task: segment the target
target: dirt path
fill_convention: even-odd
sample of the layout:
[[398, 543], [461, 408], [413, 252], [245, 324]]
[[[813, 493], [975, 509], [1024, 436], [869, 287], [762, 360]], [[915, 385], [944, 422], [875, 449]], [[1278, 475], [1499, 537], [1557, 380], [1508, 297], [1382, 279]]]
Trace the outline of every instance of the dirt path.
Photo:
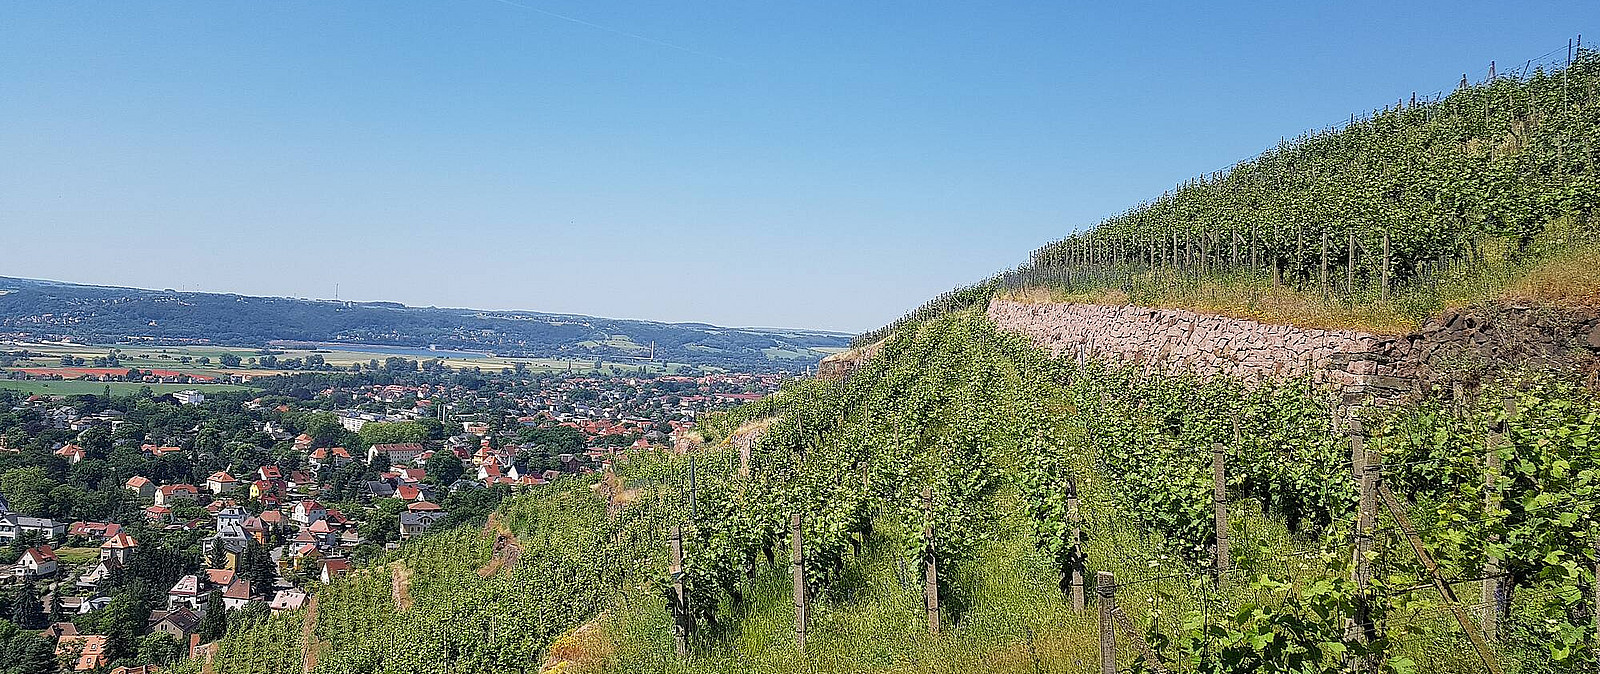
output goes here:
[[485, 578], [490, 577], [504, 568], [515, 567], [517, 561], [520, 557], [521, 549], [516, 538], [508, 528], [499, 519], [497, 513], [491, 513], [483, 531], [485, 536], [493, 535], [495, 540], [491, 559], [482, 567], [478, 571], [478, 575]]
[[597, 494], [606, 501], [606, 511], [609, 517], [615, 517], [623, 508], [639, 499], [642, 494], [640, 489], [627, 489], [624, 482], [609, 466], [601, 479], [593, 487]]
[[604, 618], [603, 614], [559, 637], [550, 645], [545, 662], [539, 670], [541, 674], [573, 674], [598, 671], [614, 652], [615, 647], [600, 625]]
[[398, 611], [405, 611], [412, 607], [414, 602], [409, 592], [409, 587], [413, 571], [402, 561], [395, 561], [390, 564], [392, 586], [391, 591], [393, 601]]
[[311, 595], [311, 601], [306, 606], [306, 618], [300, 622], [300, 671], [304, 674], [310, 674], [312, 669], [316, 668], [317, 664], [317, 599], [317, 595]]

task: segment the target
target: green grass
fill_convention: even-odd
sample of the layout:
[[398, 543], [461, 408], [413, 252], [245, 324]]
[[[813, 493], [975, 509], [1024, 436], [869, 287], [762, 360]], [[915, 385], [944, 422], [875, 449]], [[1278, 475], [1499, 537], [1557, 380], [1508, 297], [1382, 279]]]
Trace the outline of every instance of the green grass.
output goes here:
[[137, 392], [147, 386], [157, 395], [185, 390], [197, 390], [203, 393], [214, 392], [254, 390], [247, 386], [220, 384], [183, 384], [85, 381], [75, 380], [12, 380], [0, 379], [0, 389], [7, 389], [32, 394], [67, 396], [71, 395], [102, 394], [108, 386], [114, 395], [124, 395]]
[[62, 565], [73, 566], [83, 565], [98, 559], [100, 551], [95, 547], [65, 547], [54, 550], [58, 560]]

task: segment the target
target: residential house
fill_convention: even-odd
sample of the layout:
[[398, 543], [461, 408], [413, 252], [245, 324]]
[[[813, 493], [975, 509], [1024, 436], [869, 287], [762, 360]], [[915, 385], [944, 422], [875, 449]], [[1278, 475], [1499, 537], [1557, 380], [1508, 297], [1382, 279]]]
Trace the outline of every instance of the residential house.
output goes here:
[[152, 481], [145, 477], [137, 475], [128, 479], [125, 484], [125, 488], [135, 493], [141, 498], [153, 498], [158, 486]]
[[69, 537], [89, 539], [96, 541], [102, 541], [108, 539], [121, 531], [121, 524], [102, 522], [78, 521], [69, 526], [67, 533]]
[[286, 480], [290, 489], [296, 489], [315, 488], [319, 485], [315, 474], [311, 472], [303, 470], [296, 470], [291, 472], [287, 475]]
[[229, 610], [237, 610], [245, 607], [253, 598], [251, 583], [247, 579], [235, 577], [232, 583], [226, 587], [222, 594], [224, 606]]
[[373, 462], [380, 456], [386, 457], [391, 465], [396, 465], [410, 463], [426, 450], [420, 443], [379, 443], [371, 446], [368, 451], [368, 463]]
[[296, 502], [290, 512], [290, 520], [302, 526], [307, 526], [327, 516], [327, 507], [317, 502], [309, 499]]
[[48, 518], [41, 518], [21, 516], [11, 511], [7, 500], [0, 495], [0, 543], [9, 543], [24, 534], [36, 533], [47, 539], [58, 539], [66, 534], [67, 525]]
[[190, 389], [174, 392], [172, 395], [181, 405], [198, 405], [204, 402], [205, 398], [204, 394], [197, 390]]
[[218, 588], [223, 588], [231, 586], [237, 576], [236, 572], [231, 569], [220, 569], [210, 568], [204, 570], [204, 575], [203, 579], [207, 587]]
[[198, 500], [199, 489], [193, 485], [180, 483], [160, 486], [157, 490], [154, 499], [155, 505], [170, 506], [186, 502], [191, 503]]
[[315, 442], [314, 438], [308, 434], [303, 433], [295, 439], [293, 447], [295, 450], [304, 451], [311, 449]]
[[[111, 596], [97, 596], [91, 597], [81, 598], [77, 606], [77, 615], [85, 615], [97, 611], [102, 610], [109, 606], [112, 600]], [[63, 602], [64, 609], [68, 603], [64, 597]]]
[[260, 479], [251, 482], [250, 497], [265, 505], [275, 507], [280, 504], [287, 490], [287, 483], [281, 479], [270, 480]]
[[76, 464], [87, 458], [85, 450], [81, 447], [75, 444], [68, 444], [54, 452], [56, 456], [62, 457], [70, 464]]
[[369, 480], [364, 483], [364, 489], [369, 496], [377, 498], [390, 498], [395, 496], [395, 485], [387, 480]]
[[202, 604], [201, 593], [201, 584], [198, 576], [194, 574], [189, 574], [180, 578], [172, 587], [167, 594], [167, 610], [183, 607], [198, 610]]
[[278, 612], [296, 610], [303, 607], [308, 602], [308, 595], [302, 590], [290, 588], [278, 591], [273, 597], [269, 606], [271, 611]]
[[79, 589], [89, 592], [97, 591], [99, 584], [107, 579], [120, 567], [120, 563], [110, 558], [102, 558], [92, 567], [78, 578], [75, 584]]
[[268, 527], [264, 522], [262, 518], [258, 516], [252, 515], [245, 518], [242, 524], [242, 530], [250, 539], [264, 546], [267, 542]]
[[16, 577], [25, 579], [54, 576], [58, 570], [58, 560], [50, 545], [42, 545], [30, 548], [23, 553], [13, 568], [13, 573]]
[[350, 569], [350, 564], [347, 560], [341, 559], [328, 558], [323, 560], [322, 569], [320, 575], [320, 579], [324, 584], [329, 583], [334, 579], [348, 573]]
[[338, 532], [332, 528], [327, 519], [319, 519], [301, 531], [302, 534], [309, 534], [317, 546], [324, 549], [335, 549], [338, 544]]
[[139, 546], [138, 541], [128, 534], [119, 531], [118, 533], [107, 540], [100, 546], [100, 560], [114, 561], [118, 565], [126, 563]]
[[231, 492], [240, 484], [238, 479], [230, 475], [225, 471], [217, 471], [208, 477], [206, 481], [206, 487], [213, 494], [218, 495]]
[[220, 510], [216, 515], [215, 527], [218, 535], [221, 539], [245, 541], [249, 536], [243, 526], [245, 519], [249, 516], [248, 512], [238, 506], [229, 506]]
[[426, 532], [430, 528], [439, 520], [443, 518], [445, 513], [441, 511], [407, 511], [399, 514], [399, 529], [400, 539], [404, 541]]
[[201, 618], [195, 610], [187, 606], [180, 606], [173, 609], [152, 611], [149, 617], [149, 633], [155, 633], [159, 632], [169, 634], [179, 643], [183, 642], [198, 628]]
[[58, 657], [70, 656], [73, 671], [81, 672], [95, 670], [105, 667], [110, 661], [108, 651], [108, 637], [101, 635], [71, 635], [62, 637], [57, 641], [56, 653]]
[[143, 509], [145, 515], [146, 521], [157, 524], [166, 524], [172, 522], [172, 512], [170, 508], [166, 506], [153, 505]]
[[331, 448], [318, 448], [312, 451], [308, 459], [308, 463], [315, 468], [319, 469], [325, 466], [336, 468], [349, 464], [353, 458], [345, 447], [333, 447]]

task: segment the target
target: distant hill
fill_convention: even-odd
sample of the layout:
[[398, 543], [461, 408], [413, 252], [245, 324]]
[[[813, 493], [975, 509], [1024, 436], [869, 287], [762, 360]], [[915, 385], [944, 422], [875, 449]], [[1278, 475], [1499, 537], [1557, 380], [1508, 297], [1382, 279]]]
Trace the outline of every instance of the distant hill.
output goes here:
[[167, 341], [259, 346], [278, 340], [426, 347], [488, 351], [509, 356], [580, 358], [618, 358], [648, 356], [653, 341], [660, 361], [749, 370], [801, 369], [848, 343], [849, 335], [823, 331], [765, 328], [728, 328], [698, 323], [667, 323], [533, 312], [411, 307], [391, 302], [351, 302], [85, 285], [53, 281], [0, 277], [0, 333], [69, 337], [82, 341], [110, 342], [134, 337]]

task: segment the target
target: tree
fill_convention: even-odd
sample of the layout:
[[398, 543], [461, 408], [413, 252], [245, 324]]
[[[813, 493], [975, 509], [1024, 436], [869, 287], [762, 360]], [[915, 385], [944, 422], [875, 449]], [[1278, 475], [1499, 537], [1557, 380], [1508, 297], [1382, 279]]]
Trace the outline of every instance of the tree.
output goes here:
[[145, 632], [152, 604], [148, 597], [149, 589], [145, 584], [136, 580], [119, 586], [104, 609], [89, 614], [74, 621], [81, 628], [86, 628], [107, 637], [107, 652], [112, 660], [132, 655], [137, 647], [140, 636]]
[[208, 595], [202, 620], [198, 628], [203, 640], [208, 642], [220, 638], [227, 631], [227, 622], [226, 609], [220, 591], [213, 590]]
[[428, 428], [412, 420], [402, 422], [370, 422], [363, 425], [359, 433], [362, 439], [369, 444], [378, 444], [420, 442], [428, 439]]
[[0, 475], [0, 492], [5, 494], [13, 510], [19, 513], [33, 515], [48, 515], [47, 509], [50, 504], [50, 491], [59, 485], [42, 466], [32, 466], [12, 469]]
[[428, 477], [441, 486], [448, 486], [462, 477], [464, 470], [461, 460], [450, 451], [437, 451], [426, 461], [425, 470]]
[[240, 573], [250, 583], [252, 591], [257, 594], [270, 590], [274, 583], [276, 576], [276, 569], [269, 552], [265, 547], [253, 540], [249, 540], [241, 560]]
[[306, 416], [304, 432], [313, 437], [318, 445], [326, 445], [335, 441], [344, 433], [344, 429], [335, 415], [327, 412], [319, 412]]
[[48, 621], [51, 623], [61, 622], [64, 618], [64, 609], [61, 601], [59, 589], [51, 593], [50, 598], [48, 612]]
[[54, 674], [58, 669], [59, 664], [55, 654], [55, 646], [40, 634], [28, 632], [20, 632], [6, 644], [7, 651], [12, 654], [12, 670], [18, 674]]
[[44, 617], [34, 583], [30, 581], [22, 585], [13, 603], [12, 622], [23, 629], [36, 629], [41, 627]]
[[136, 659], [142, 663], [164, 665], [174, 662], [183, 655], [183, 647], [170, 635], [164, 632], [153, 632], [140, 638], [137, 648]]
[[399, 499], [382, 499], [376, 506], [369, 517], [360, 527], [362, 537], [373, 543], [381, 544], [398, 541], [399, 527], [399, 513], [405, 509], [405, 503]]
[[214, 539], [204, 546], [206, 555], [205, 562], [208, 568], [218, 569], [224, 568], [225, 564], [224, 546], [221, 539]]
[[238, 368], [241, 363], [240, 357], [231, 353], [224, 353], [219, 356], [219, 361], [222, 366], [226, 368]]

